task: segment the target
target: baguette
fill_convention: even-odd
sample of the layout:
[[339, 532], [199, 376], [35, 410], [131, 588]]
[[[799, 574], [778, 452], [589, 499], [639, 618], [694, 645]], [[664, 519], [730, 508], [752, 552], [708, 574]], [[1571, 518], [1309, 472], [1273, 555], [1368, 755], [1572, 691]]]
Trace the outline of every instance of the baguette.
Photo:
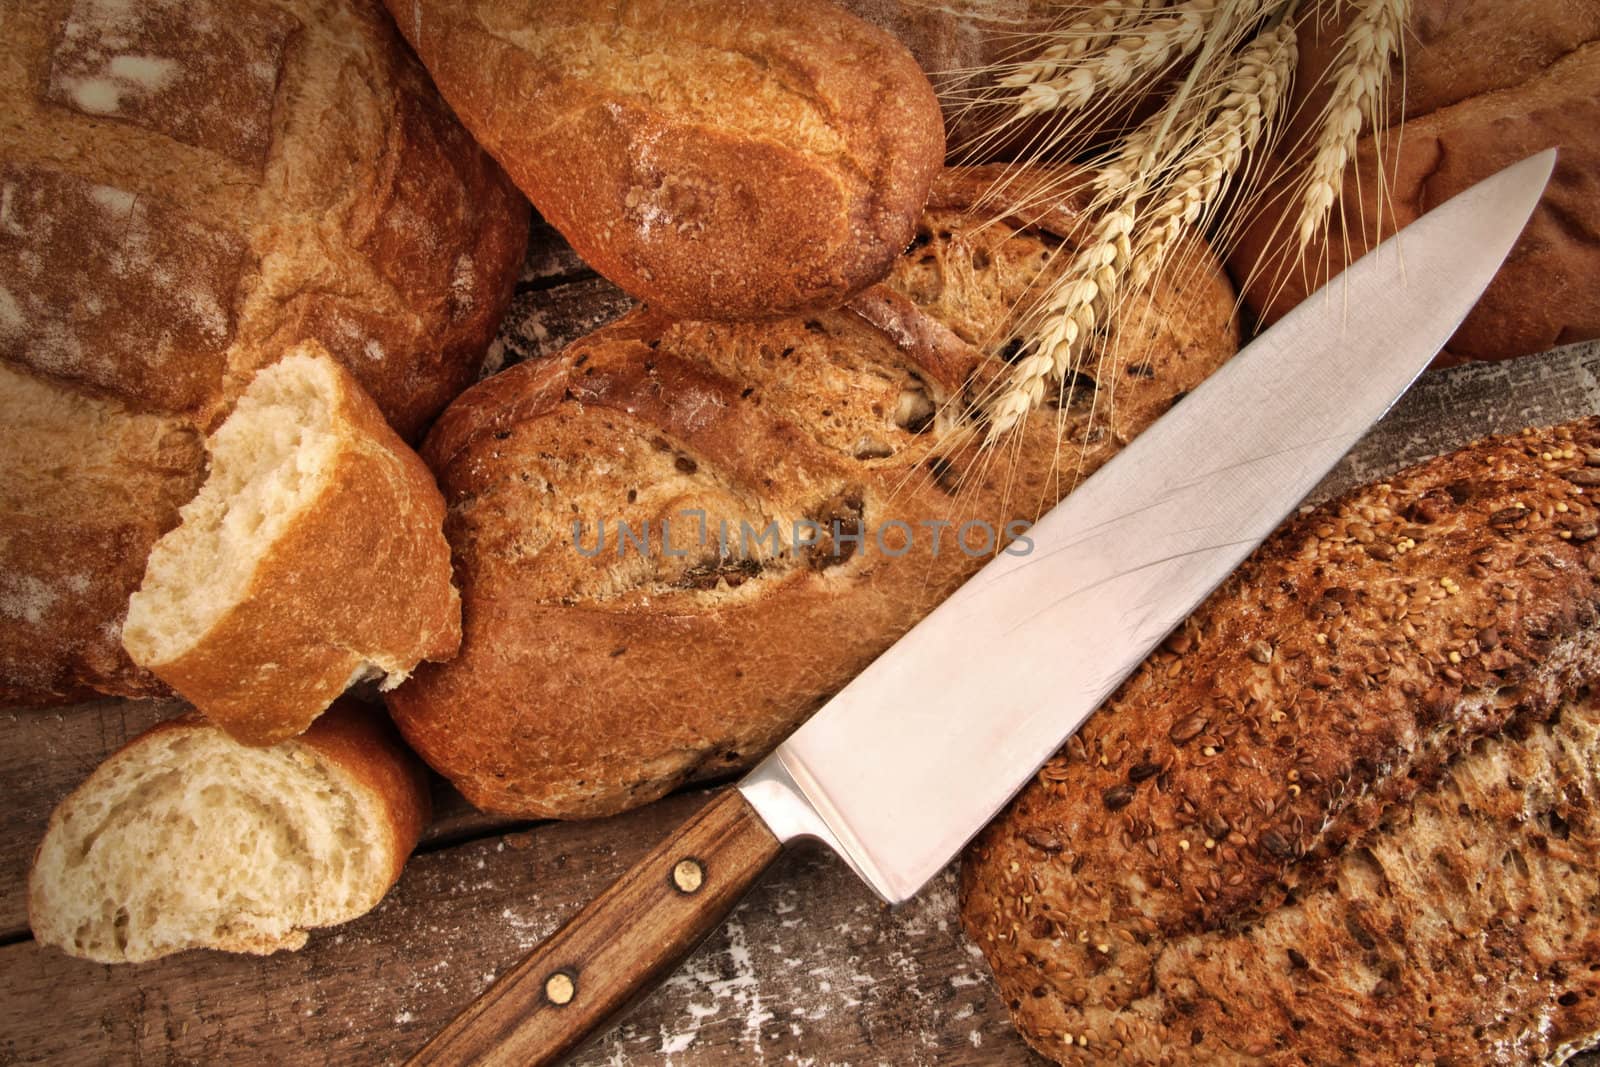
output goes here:
[[438, 410], [475, 378], [511, 294], [528, 232], [528, 205], [503, 173], [456, 122], [376, 0], [143, 0], [6, 4], [0, 62], [0, 409], [8, 430], [0, 436], [0, 704], [61, 703], [93, 692], [147, 697], [171, 692], [122, 651], [123, 612], [154, 540], [177, 523], [177, 509], [204, 478], [202, 443], [259, 369], [305, 340], [316, 340], [354, 374], [402, 436], [417, 440]]
[[312, 344], [262, 371], [211, 440], [211, 472], [198, 495], [181, 509], [182, 524], [154, 544], [141, 585], [130, 601], [122, 639], [133, 660], [155, 673], [237, 740], [268, 745], [300, 733], [353, 681], [373, 676], [395, 685], [422, 659], [446, 659], [460, 644], [460, 605], [450, 577], [449, 549], [442, 534], [443, 503], [424, 464], [399, 439], [351, 375]]
[[915, 61], [895, 39], [824, 0], [600, 0], [387, 0], [399, 25], [462, 120], [587, 262], [622, 288], [670, 316], [715, 319], [771, 318], [836, 305], [880, 278], [908, 241], [930, 183], [943, 162], [944, 142], [937, 99]]
[[243, 747], [194, 713], [157, 725], [112, 755], [54, 810], [29, 876], [29, 911], [34, 937], [71, 955], [104, 963], [141, 962], [197, 947], [261, 955], [303, 947], [309, 929], [348, 921], [372, 909], [395, 883], [428, 818], [427, 775], [378, 710], [342, 701], [301, 737], [269, 748]]
[[1559, 1059], [1600, 1034], [1594, 796], [1600, 706], [1581, 692], [1600, 672], [1600, 550], [1592, 492], [1600, 472], [1600, 418], [1488, 440], [1306, 513], [1285, 525], [1147, 661], [969, 849], [962, 872], [962, 921], [988, 958], [1020, 1031], [1038, 1051], [1062, 1063], [1540, 1062]]
[[[1020, 308], [1066, 265], [1083, 218], [1071, 203], [1010, 213], [997, 198], [975, 213], [999, 172], [954, 170], [937, 183], [912, 248], [889, 278], [844, 309], [768, 324], [680, 323], [641, 312], [573, 344], [554, 360], [514, 367], [468, 391], [444, 413], [422, 450], [445, 492], [465, 623], [462, 655], [447, 665], [424, 665], [386, 700], [408, 741], [480, 808], [531, 817], [588, 817], [644, 804], [687, 781], [728, 774], [755, 761], [983, 563], [1013, 518], [1033, 518], [1231, 355], [1238, 339], [1230, 290], [1203, 247], [1188, 246], [1179, 262], [1194, 264], [1148, 298], [1123, 307], [1121, 348], [1093, 353], [1063, 407], [1048, 407], [999, 453], [978, 448], [984, 430], [969, 415], [971, 395], [1006, 372]], [[620, 546], [617, 521], [651, 531], [649, 551]], [[818, 543], [807, 547], [796, 523], [815, 522]], [[692, 511], [704, 512], [710, 535], [697, 539]], [[930, 523], [952, 523], [937, 551]], [[600, 522], [609, 530], [605, 551], [595, 552]], [[728, 522], [729, 549], [718, 546], [720, 521]], [[674, 556], [661, 550], [667, 522]]]

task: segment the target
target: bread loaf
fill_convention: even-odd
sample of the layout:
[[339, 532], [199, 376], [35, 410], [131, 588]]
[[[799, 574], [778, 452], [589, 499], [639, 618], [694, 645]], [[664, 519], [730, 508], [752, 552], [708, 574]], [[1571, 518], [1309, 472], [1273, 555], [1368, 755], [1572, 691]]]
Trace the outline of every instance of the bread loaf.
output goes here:
[[233, 412], [210, 439], [211, 471], [196, 497], [181, 508], [182, 523], [152, 547], [142, 583], [130, 601], [122, 639], [133, 660], [154, 672], [237, 740], [268, 745], [301, 732], [343, 691], [358, 678], [382, 677], [382, 688], [397, 685], [420, 660], [452, 656], [460, 641], [460, 600], [451, 583], [449, 550], [442, 533], [443, 503], [427, 469], [386, 423], [352, 376], [312, 343], [259, 372]]
[[[968, 404], [1017, 352], [1017, 312], [1068, 263], [1082, 219], [1070, 203], [1021, 219], [996, 200], [972, 211], [998, 172], [949, 171], [936, 185], [915, 239], [890, 276], [846, 308], [768, 324], [676, 323], [641, 312], [596, 332], [544, 363], [519, 365], [471, 389], [444, 413], [423, 448], [450, 505], [447, 525], [463, 599], [464, 649], [453, 663], [422, 666], [387, 702], [408, 741], [476, 805], [493, 811], [543, 817], [593, 816], [644, 803], [688, 780], [722, 775], [752, 763], [982, 564], [1011, 519], [1035, 517], [1224, 360], [1237, 344], [1230, 291], [1205, 251], [1191, 245], [1179, 261], [1192, 264], [1147, 300], [1126, 305], [1120, 349], [1092, 354], [1064, 406], [1047, 408], [1000, 451], [982, 450]], [[651, 547], [619, 546], [619, 521], [647, 534]], [[931, 524], [950, 523], [936, 551]], [[703, 512], [708, 536], [697, 537], [695, 511]]]
[[965, 930], [988, 957], [1018, 1027], [1037, 1050], [1063, 1063], [1554, 1062], [1600, 1034], [1600, 892], [1595, 863], [1600, 707], [1582, 691], [1600, 672], [1600, 550], [1592, 492], [1600, 482], [1600, 418], [1546, 430], [1494, 439], [1419, 466], [1289, 521], [1164, 644], [973, 844], [962, 870]]
[[388, 0], [398, 22], [455, 111], [587, 262], [631, 294], [674, 316], [717, 319], [769, 318], [838, 304], [883, 276], [909, 239], [930, 182], [944, 160], [938, 101], [914, 60], [894, 39], [823, 0], [632, 0]]
[[141, 962], [196, 947], [260, 954], [304, 946], [309, 929], [348, 921], [372, 909], [395, 883], [428, 818], [427, 778], [379, 710], [341, 701], [301, 737], [269, 748], [243, 747], [194, 714], [155, 726], [114, 754], [54, 810], [30, 872], [28, 913], [35, 938], [75, 956], [104, 963]]
[[[0, 403], [8, 428], [0, 444], [0, 703], [58, 702], [93, 690], [129, 696], [165, 692], [121, 652], [122, 611], [154, 539], [177, 522], [177, 508], [202, 480], [202, 441], [258, 369], [303, 340], [316, 340], [353, 372], [401, 434], [414, 439], [447, 401], [473, 380], [509, 296], [527, 233], [527, 203], [449, 113], [376, 0], [51, 1], [6, 6], [0, 58]], [[42, 434], [13, 430], [17, 416]]]
[[[1575, 0], [1524, 0], [1510, 5], [1492, 0], [1416, 0], [1406, 43], [1403, 79], [1397, 65], [1387, 121], [1399, 129], [1384, 138], [1364, 137], [1346, 174], [1327, 240], [1314, 243], [1303, 266], [1298, 255], [1298, 199], [1284, 181], [1260, 201], [1262, 208], [1244, 229], [1229, 265], [1249, 304], [1270, 324], [1312, 290], [1396, 229], [1501, 168], [1546, 148], [1559, 148], [1556, 172], [1536, 213], [1496, 279], [1446, 347], [1440, 362], [1504, 358], [1539, 352], [1557, 345], [1600, 337], [1600, 292], [1587, 281], [1600, 271], [1600, 45], [1600, 6]], [[1343, 20], [1305, 19], [1288, 146], [1315, 145], [1313, 123], [1327, 97], [1325, 71], [1335, 57]], [[1302, 152], [1287, 151], [1290, 163], [1301, 162]]]

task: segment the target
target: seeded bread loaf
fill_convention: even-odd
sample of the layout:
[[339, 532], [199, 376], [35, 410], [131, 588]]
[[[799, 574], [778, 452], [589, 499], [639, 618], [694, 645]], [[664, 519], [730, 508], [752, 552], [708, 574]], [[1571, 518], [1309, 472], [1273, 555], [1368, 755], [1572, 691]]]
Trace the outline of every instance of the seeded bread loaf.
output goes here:
[[33, 410], [49, 441], [9, 432], [0, 445], [0, 701], [9, 704], [67, 700], [91, 690], [132, 696], [166, 691], [121, 654], [122, 610], [153, 539], [177, 522], [176, 508], [201, 480], [202, 440], [259, 369], [302, 340], [316, 340], [353, 372], [401, 434], [416, 439], [439, 409], [474, 378], [509, 297], [527, 234], [527, 203], [452, 117], [376, 0], [48, 1], [6, 5], [0, 63], [0, 407]]
[[[1600, 270], [1600, 6], [1586, 0], [1415, 0], [1408, 25], [1403, 76], [1397, 63], [1387, 119], [1394, 131], [1384, 138], [1363, 137], [1344, 178], [1327, 240], [1313, 243], [1303, 266], [1299, 256], [1298, 201], [1282, 183], [1245, 228], [1229, 265], [1249, 304], [1270, 323], [1285, 313], [1331, 274], [1431, 208], [1519, 159], [1552, 147], [1559, 149], [1556, 171], [1538, 209], [1495, 280], [1444, 350], [1440, 363], [1519, 356], [1600, 336], [1600, 290], [1589, 282]], [[1342, 18], [1303, 20], [1288, 145], [1304, 149], [1285, 153], [1298, 164], [1316, 143], [1313, 125], [1326, 100], [1328, 79], [1320, 76], [1336, 58]]]
[[208, 441], [211, 468], [204, 486], [180, 511], [181, 524], [153, 545], [139, 590], [131, 597], [122, 639], [133, 660], [159, 676], [238, 741], [266, 745], [301, 733], [346, 687], [363, 678], [381, 678], [380, 688], [393, 688], [422, 660], [453, 656], [460, 641], [460, 600], [451, 582], [449, 549], [442, 534], [443, 502], [426, 467], [387, 424], [352, 376], [312, 343], [260, 371], [233, 411]]
[[427, 776], [379, 710], [343, 700], [302, 736], [269, 748], [245, 748], [193, 713], [156, 726], [116, 752], [54, 810], [29, 876], [29, 918], [36, 939], [75, 956], [105, 963], [140, 962], [197, 947], [258, 954], [303, 947], [309, 929], [352, 920], [375, 906], [397, 879], [429, 816]]
[[1600, 513], [1590, 495], [1600, 483], [1600, 418], [1492, 440], [1424, 464], [1289, 521], [1142, 666], [969, 849], [962, 876], [965, 930], [988, 957], [1019, 1029], [1037, 1050], [1063, 1063], [1524, 1063], [1557, 1061], [1600, 1035], [1600, 892], [1596, 864], [1600, 707], [1582, 691], [1600, 672]]
[[[843, 309], [767, 324], [676, 323], [639, 313], [590, 335], [547, 362], [517, 366], [471, 389], [444, 413], [423, 448], [450, 505], [447, 526], [463, 600], [464, 649], [453, 663], [422, 666], [387, 702], [408, 741], [480, 808], [543, 818], [599, 815], [644, 803], [688, 780], [725, 774], [753, 762], [984, 562], [996, 544], [963, 523], [986, 521], [997, 538], [1011, 518], [1033, 519], [1231, 354], [1237, 339], [1230, 292], [1205, 250], [1192, 246], [1180, 260], [1195, 266], [1123, 310], [1121, 346], [1113, 353], [1093, 352], [1064, 407], [1047, 407], [999, 450], [978, 450], [983, 428], [970, 417], [969, 401], [1007, 367], [1018, 310], [1069, 261], [1081, 218], [1070, 204], [1022, 220], [995, 201], [973, 213], [997, 172], [950, 171], [937, 183], [913, 244], [888, 279]], [[618, 547], [619, 521], [649, 532], [650, 548]], [[950, 523], [936, 554], [930, 523]], [[706, 515], [708, 537], [697, 537], [695, 510]], [[604, 521], [607, 547], [594, 552]]]
[[823, 0], [484, 0], [386, 0], [397, 21], [457, 114], [588, 263], [628, 292], [670, 315], [713, 319], [765, 319], [838, 304], [883, 276], [906, 244], [945, 149], [939, 107], [927, 79], [897, 40]]

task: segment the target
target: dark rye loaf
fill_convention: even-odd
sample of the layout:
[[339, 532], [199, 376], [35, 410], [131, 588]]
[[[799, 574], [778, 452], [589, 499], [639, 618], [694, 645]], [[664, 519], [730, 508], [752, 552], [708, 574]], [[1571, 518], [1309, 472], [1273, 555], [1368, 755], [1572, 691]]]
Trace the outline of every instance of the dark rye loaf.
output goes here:
[[[480, 808], [538, 817], [598, 816], [650, 801], [688, 780], [723, 775], [755, 761], [984, 562], [955, 548], [953, 527], [936, 556], [924, 522], [1034, 518], [1232, 354], [1237, 338], [1231, 293], [1211, 257], [1194, 246], [1152, 299], [1129, 300], [1121, 310], [1119, 347], [1092, 351], [1064, 409], [1047, 408], [998, 449], [984, 450], [964, 400], [1009, 368], [1000, 355], [1017, 351], [1015, 310], [1067, 265], [1083, 219], [1071, 202], [1015, 217], [996, 198], [974, 211], [998, 172], [950, 170], [936, 184], [912, 246], [888, 279], [840, 310], [766, 324], [674, 323], [640, 313], [592, 334], [545, 363], [518, 365], [468, 391], [442, 415], [422, 450], [443, 488], [463, 610], [463, 650], [450, 664], [423, 665], [387, 702], [409, 743]], [[805, 519], [870, 536], [894, 520], [918, 534], [903, 556], [830, 544], [794, 551], [794, 522]], [[715, 535], [698, 545], [686, 508], [758, 530], [777, 522], [785, 550], [720, 551]], [[654, 551], [617, 553], [617, 520], [652, 529]], [[610, 531], [607, 551], [586, 559], [573, 548], [572, 523], [592, 550], [602, 519]], [[680, 558], [659, 551], [661, 521], [670, 519]]]
[[1600, 418], [1486, 441], [1304, 514], [1286, 525], [1164, 645], [973, 844], [962, 873], [965, 929], [988, 956], [1018, 1027], [1036, 1049], [1064, 1063], [1537, 1062], [1560, 1059], [1600, 1034], [1600, 818], [1596, 811], [1600, 708], [1580, 691], [1600, 672], [1600, 544], [1591, 494], [1600, 483]]

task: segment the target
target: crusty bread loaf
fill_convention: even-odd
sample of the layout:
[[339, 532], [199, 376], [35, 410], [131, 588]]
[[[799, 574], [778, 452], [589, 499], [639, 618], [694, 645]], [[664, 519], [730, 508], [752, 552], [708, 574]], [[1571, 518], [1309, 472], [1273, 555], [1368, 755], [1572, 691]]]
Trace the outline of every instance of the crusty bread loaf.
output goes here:
[[944, 160], [939, 107], [925, 76], [898, 41], [824, 0], [461, 0], [387, 0], [400, 26], [462, 120], [588, 263], [633, 295], [674, 316], [717, 319], [771, 318], [839, 303], [882, 277], [909, 239], [930, 182]]
[[[1510, 164], [1546, 148], [1559, 148], [1556, 172], [1525, 232], [1496, 278], [1448, 345], [1439, 362], [1505, 358], [1538, 352], [1557, 345], [1600, 337], [1600, 290], [1588, 281], [1600, 271], [1600, 20], [1600, 6], [1581, 0], [1416, 0], [1406, 47], [1403, 81], [1398, 66], [1388, 121], [1404, 127], [1384, 138], [1364, 137], [1346, 174], [1327, 240], [1313, 244], [1303, 267], [1298, 259], [1298, 200], [1283, 181], [1260, 202], [1261, 209], [1244, 229], [1229, 264], [1250, 305], [1270, 323], [1287, 312], [1311, 290], [1383, 238], [1438, 204]], [[1302, 22], [1300, 62], [1290, 114], [1296, 117], [1286, 144], [1304, 147], [1328, 92], [1323, 72], [1335, 56], [1342, 20], [1309, 19]], [[1291, 163], [1303, 158], [1299, 151], [1287, 151]]]
[[211, 471], [196, 497], [181, 508], [182, 523], [152, 547], [141, 586], [130, 601], [122, 639], [133, 660], [156, 674], [239, 741], [266, 745], [300, 733], [353, 681], [374, 676], [393, 687], [422, 659], [445, 659], [456, 651], [460, 638], [460, 603], [451, 581], [449, 549], [442, 532], [444, 505], [426, 467], [391, 429], [352, 376], [312, 342], [259, 372], [231, 414], [210, 438]]
[[1600, 674], [1600, 513], [1590, 495], [1600, 483], [1600, 418], [1488, 441], [1409, 470], [1289, 521], [1142, 666], [969, 849], [962, 879], [963, 922], [990, 961], [1019, 1029], [1042, 1054], [1070, 1063], [1525, 1063], [1559, 1059], [1600, 1034], [1600, 892], [1596, 864], [1600, 707], [1578, 692]]
[[133, 411], [120, 401], [66, 389], [0, 363], [0, 618], [0, 704], [15, 705], [48, 696], [58, 699], [89, 698], [97, 687], [152, 693], [166, 691], [155, 677], [131, 664], [121, 648], [120, 627], [129, 593], [138, 586], [150, 546], [177, 521], [178, 508], [198, 491], [204, 472], [204, 435], [183, 419]]
[[[1018, 308], [1067, 265], [1082, 219], [1068, 203], [1028, 220], [1008, 215], [999, 199], [972, 213], [998, 172], [949, 172], [937, 183], [914, 244], [888, 279], [843, 309], [769, 324], [674, 323], [639, 313], [573, 344], [554, 360], [512, 368], [470, 390], [445, 412], [423, 448], [451, 507], [447, 523], [463, 597], [464, 650], [451, 664], [423, 666], [387, 700], [407, 740], [475, 804], [497, 812], [563, 817], [598, 815], [647, 802], [687, 780], [725, 774], [754, 761], [983, 563], [983, 529], [966, 531], [971, 554], [957, 546], [961, 523], [1035, 517], [1230, 355], [1238, 341], [1229, 288], [1203, 249], [1184, 249], [1192, 268], [1123, 310], [1121, 348], [1092, 354], [1065, 408], [1047, 408], [999, 451], [980, 451], [965, 401], [1007, 368]], [[618, 552], [619, 520], [649, 532], [650, 549]], [[795, 523], [816, 522], [819, 544], [805, 548]], [[935, 553], [931, 522], [952, 522]], [[698, 539], [693, 509], [705, 512], [709, 536]], [[661, 550], [662, 522], [671, 523], [672, 557]], [[608, 529], [606, 551], [594, 554], [601, 521]], [[868, 543], [857, 552], [844, 538], [864, 531]], [[718, 547], [720, 522], [728, 523], [729, 548]]]
[[427, 777], [378, 710], [342, 700], [302, 736], [269, 748], [246, 748], [194, 713], [153, 727], [111, 756], [53, 812], [29, 877], [29, 914], [35, 937], [72, 955], [107, 963], [144, 961], [196, 947], [261, 954], [304, 946], [309, 929], [353, 920], [375, 906], [397, 879], [428, 818]]
[[[176, 508], [202, 479], [200, 442], [257, 370], [303, 339], [315, 339], [352, 371], [403, 435], [416, 439], [443, 404], [473, 380], [510, 294], [527, 232], [527, 203], [452, 117], [376, 0], [149, 0], [48, 0], [4, 7], [0, 68], [0, 396], [8, 431], [19, 408], [49, 440], [9, 431], [0, 442], [0, 703], [58, 702], [94, 690], [128, 696], [166, 692], [121, 652], [122, 611], [154, 538], [177, 522]], [[179, 471], [176, 444], [186, 440], [191, 466]]]

